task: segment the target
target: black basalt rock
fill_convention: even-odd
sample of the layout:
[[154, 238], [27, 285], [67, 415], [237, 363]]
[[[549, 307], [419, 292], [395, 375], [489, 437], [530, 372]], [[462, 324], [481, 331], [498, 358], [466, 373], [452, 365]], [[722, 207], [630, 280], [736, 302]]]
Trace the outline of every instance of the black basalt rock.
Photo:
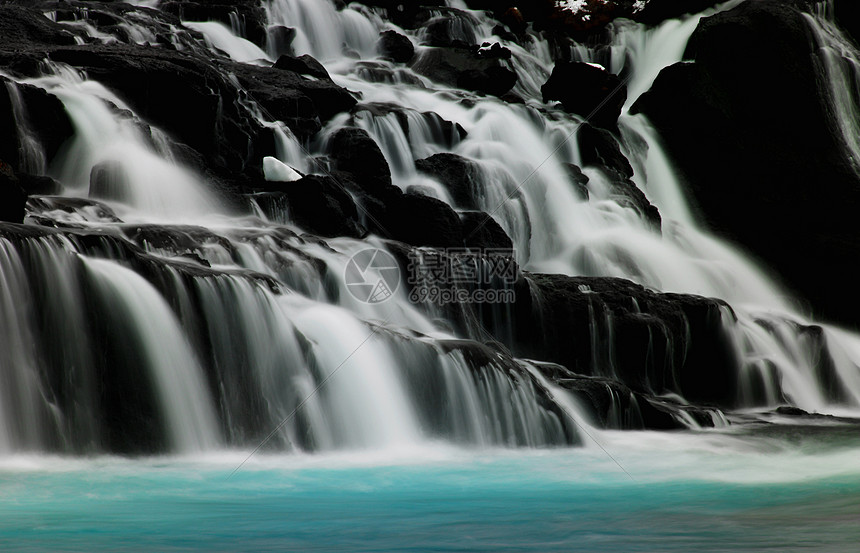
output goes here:
[[480, 171], [476, 163], [456, 154], [440, 153], [415, 162], [416, 169], [433, 177], [445, 186], [456, 206], [464, 209], [475, 210], [480, 208], [479, 197], [483, 195]]
[[662, 140], [688, 185], [688, 191], [703, 220], [717, 232], [741, 244], [774, 269], [784, 283], [809, 301], [816, 316], [856, 327], [859, 296], [852, 261], [860, 255], [860, 226], [855, 215], [860, 209], [860, 178], [848, 159], [822, 92], [820, 66], [806, 19], [794, 2], [762, 0], [743, 3], [734, 9], [702, 20], [691, 38], [685, 56], [692, 61], [664, 68], [651, 88], [632, 108], [645, 113], [661, 134]]
[[275, 68], [293, 72], [299, 74], [312, 76], [316, 78], [331, 81], [331, 78], [324, 66], [314, 58], [306, 54], [296, 57], [285, 55], [280, 56], [274, 65]]
[[460, 213], [464, 243], [465, 247], [486, 250], [513, 250], [513, 242], [498, 222], [485, 212], [481, 211], [464, 211]]
[[559, 100], [566, 111], [577, 114], [597, 126], [612, 130], [617, 130], [617, 121], [627, 97], [626, 86], [620, 78], [602, 68], [580, 62], [558, 62], [553, 69], [551, 76], [541, 89], [544, 102]]
[[612, 278], [570, 277], [561, 275], [527, 274], [523, 283], [519, 284], [513, 311], [515, 319], [514, 354], [531, 358], [539, 358], [561, 364], [578, 374], [600, 376], [613, 375], [635, 391], [648, 394], [672, 392], [695, 402], [731, 407], [738, 402], [737, 379], [738, 368], [730, 338], [725, 332], [722, 318], [733, 316], [727, 305], [719, 300], [687, 295], [655, 293], [626, 280]]
[[[25, 158], [25, 153], [21, 143], [22, 135], [29, 134], [37, 141], [44, 154], [44, 161], [49, 161], [56, 155], [60, 148], [73, 134], [72, 124], [61, 101], [55, 96], [38, 87], [24, 84], [16, 84], [6, 78], [0, 77], [0, 158], [8, 163], [18, 172], [26, 171], [26, 163], [33, 161]], [[22, 105], [15, 107], [15, 99], [13, 95], [18, 97]]]
[[359, 238], [367, 232], [359, 222], [359, 215], [353, 199], [340, 183], [330, 176], [308, 175], [297, 181], [285, 183], [278, 183], [277, 192], [263, 193], [269, 196], [265, 201], [276, 202], [283, 201], [282, 206], [286, 211], [291, 221], [303, 229], [323, 237], [349, 236]]
[[338, 170], [351, 174], [359, 185], [368, 190], [377, 190], [391, 185], [391, 173], [387, 162], [379, 147], [365, 130], [355, 127], [345, 127], [338, 129], [328, 140], [328, 151]]
[[27, 200], [27, 196], [10, 166], [0, 159], [0, 221], [4, 221], [14, 223], [22, 224], [25, 214], [25, 207]]
[[415, 72], [447, 86], [456, 87], [492, 95], [501, 96], [508, 92], [517, 82], [517, 74], [507, 66], [507, 62], [501, 58], [481, 55], [478, 47], [455, 46], [442, 48], [428, 48], [412, 63]]
[[415, 51], [414, 46], [411, 41], [407, 37], [392, 30], [388, 30], [381, 33], [376, 46], [377, 50], [382, 56], [387, 57], [398, 63], [408, 63], [414, 56]]

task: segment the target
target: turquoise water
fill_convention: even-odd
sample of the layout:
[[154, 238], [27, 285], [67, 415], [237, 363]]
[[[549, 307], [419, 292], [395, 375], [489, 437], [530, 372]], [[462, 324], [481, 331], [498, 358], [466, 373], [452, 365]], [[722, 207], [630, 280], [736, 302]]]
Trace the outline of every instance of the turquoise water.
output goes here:
[[860, 542], [860, 449], [779, 439], [750, 441], [728, 436], [681, 436], [644, 433], [628, 436], [608, 434], [600, 438], [627, 473], [599, 449], [468, 452], [441, 445], [418, 450], [322, 455], [257, 455], [231, 478], [230, 474], [247, 454], [240, 452], [198, 458], [88, 459], [13, 457], [0, 462], [0, 550], [5, 551], [513, 551], [856, 551]]

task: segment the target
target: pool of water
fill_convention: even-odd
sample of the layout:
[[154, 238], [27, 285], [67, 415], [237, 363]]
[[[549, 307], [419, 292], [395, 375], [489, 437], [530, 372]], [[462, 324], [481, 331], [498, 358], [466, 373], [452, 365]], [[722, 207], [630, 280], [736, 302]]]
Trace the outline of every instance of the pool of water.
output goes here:
[[233, 474], [248, 452], [228, 452], [198, 457], [129, 459], [101, 457], [88, 459], [14, 455], [0, 461], [0, 551], [399, 551], [533, 551], [537, 552], [606, 551], [690, 552], [695, 551], [856, 551], [860, 536], [860, 447], [845, 438], [807, 439], [700, 434], [603, 433], [600, 447], [531, 451], [468, 451], [437, 443], [416, 449], [307, 455], [257, 454]]

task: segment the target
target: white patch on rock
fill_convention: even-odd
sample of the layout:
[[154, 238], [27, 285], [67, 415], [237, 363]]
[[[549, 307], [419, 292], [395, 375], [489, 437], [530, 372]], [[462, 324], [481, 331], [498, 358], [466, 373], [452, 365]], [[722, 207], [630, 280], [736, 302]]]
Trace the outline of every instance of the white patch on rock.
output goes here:
[[274, 157], [267, 156], [263, 158], [263, 170], [266, 181], [287, 182], [292, 182], [301, 179], [302, 175], [292, 168]]

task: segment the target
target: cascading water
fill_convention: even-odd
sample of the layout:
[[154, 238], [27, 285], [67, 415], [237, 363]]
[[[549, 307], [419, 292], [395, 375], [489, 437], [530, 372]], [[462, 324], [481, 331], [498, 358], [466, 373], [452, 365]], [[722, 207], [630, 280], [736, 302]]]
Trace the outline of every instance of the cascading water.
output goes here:
[[804, 14], [813, 33], [824, 68], [826, 95], [834, 123], [838, 128], [849, 159], [854, 166], [855, 171], [860, 171], [860, 120], [858, 116], [858, 92], [860, 92], [860, 52], [855, 45], [836, 24], [834, 16], [834, 0], [828, 0], [817, 3], [813, 14]]
[[[480, 12], [468, 6], [505, 6], [504, 1], [448, 0], [446, 6], [418, 7], [419, 2], [307, 0], [189, 2], [173, 0], [0, 2], [0, 220], [0, 258], [0, 550], [494, 551], [852, 551], [859, 540], [858, 406], [860, 402], [860, 334], [811, 321], [756, 263], [703, 227], [657, 131], [631, 108], [662, 68], [680, 60], [701, 13], [647, 25], [617, 19], [593, 42], [578, 44], [550, 31], [517, 28], [517, 12]], [[836, 136], [856, 163], [857, 51], [834, 22], [835, 0], [806, 17], [822, 87]], [[629, 81], [618, 128], [606, 132], [542, 99], [541, 88], [558, 62], [569, 59], [598, 64]], [[516, 85], [499, 98], [432, 74], [428, 65], [482, 55], [517, 74]], [[472, 273], [466, 302], [416, 302], [416, 274], [433, 274], [445, 260]], [[388, 29], [412, 41], [415, 57], [381, 56], [376, 43]], [[565, 2], [582, 10], [670, 8], [687, 2]], [[472, 248], [505, 245], [510, 238], [517, 258], [472, 258]], [[756, 0], [764, 9], [802, 21], [793, 2]], [[341, 155], [344, 136], [361, 138], [363, 159]], [[387, 275], [367, 297], [355, 274]], [[634, 170], [595, 156], [595, 140]], [[475, 292], [510, 292], [499, 304]], [[441, 45], [447, 37], [476, 44]], [[732, 9], [737, 0], [704, 12]]]
[[[388, 448], [441, 439], [461, 444], [542, 446], [578, 443], [582, 411], [571, 394], [549, 381], [531, 364], [499, 356], [476, 366], [467, 346], [449, 344], [455, 337], [410, 302], [402, 290], [381, 307], [353, 299], [342, 276], [349, 257], [368, 246], [385, 249], [383, 241], [337, 238], [321, 244], [286, 226], [291, 216], [233, 218], [204, 180], [173, 157], [170, 138], [137, 116], [128, 104], [102, 85], [61, 64], [49, 64], [42, 78], [23, 80], [60, 97], [75, 127], [75, 135], [54, 160], [45, 160], [23, 123], [27, 114], [16, 110], [31, 172], [53, 174], [64, 187], [63, 197], [31, 197], [29, 219], [81, 232], [2, 240], [2, 390], [0, 394], [0, 446], [3, 450], [118, 451], [154, 450], [189, 451], [222, 447], [253, 447], [280, 425], [269, 445], [289, 449]], [[643, 117], [625, 113], [663, 67], [678, 60], [700, 16], [669, 21], [649, 31], [631, 23], [617, 24], [609, 50], [575, 49], [571, 56], [630, 75], [628, 101], [621, 119], [621, 147], [635, 167], [634, 181], [663, 213], [662, 233], [617, 197], [602, 170], [586, 166], [588, 198], [572, 188], [566, 164], [584, 165], [577, 137], [580, 121], [537, 100], [553, 62], [547, 42], [537, 37], [525, 47], [508, 42], [522, 105], [486, 97], [473, 104], [467, 93], [435, 84], [409, 69], [378, 60], [396, 78], [377, 79], [363, 62], [374, 59], [378, 32], [394, 27], [372, 9], [303, 0], [275, 0], [265, 4], [270, 24], [297, 28], [292, 50], [324, 61], [335, 82], [361, 95], [362, 106], [330, 120], [317, 141], [301, 140], [243, 95], [242, 106], [250, 117], [274, 132], [277, 159], [288, 167], [266, 172], [269, 177], [291, 168], [304, 172], [317, 165], [308, 157], [327, 154], [328, 137], [345, 124], [363, 127], [380, 146], [398, 188], [420, 187], [443, 201], [454, 203], [444, 186], [416, 169], [415, 160], [447, 151], [474, 162], [477, 208], [491, 215], [513, 240], [519, 262], [528, 271], [625, 278], [655, 289], [720, 297], [734, 306], [722, 316], [741, 367], [739, 404], [748, 407], [791, 403], [812, 411], [835, 411], [834, 402], [855, 407], [860, 399], [860, 338], [834, 328], [822, 330], [835, 368], [830, 388], [818, 379], [821, 354], [800, 337], [810, 327], [762, 272], [729, 246], [698, 229], [659, 140]], [[256, 63], [276, 57], [217, 22], [189, 22], [211, 48], [239, 62]], [[487, 15], [474, 12], [457, 19], [456, 35], [495, 42]], [[150, 43], [153, 37], [126, 20], [126, 31], [135, 43]], [[593, 373], [616, 378], [611, 359], [605, 364], [595, 355]], [[137, 389], [140, 393], [123, 406], [104, 396]], [[134, 433], [123, 429], [142, 418], [150, 419]], [[87, 27], [85, 31], [93, 40], [112, 41]], [[62, 336], [61, 345], [48, 347], [51, 336]], [[65, 276], [53, 287], [50, 274]], [[474, 327], [469, 338], [486, 338]], [[397, 29], [419, 42], [418, 33]], [[100, 339], [111, 343], [101, 355]]]
[[[577, 140], [578, 122], [575, 117], [539, 117], [536, 87], [527, 83], [544, 83], [552, 63], [548, 47], [536, 39], [527, 49], [505, 41], [522, 82], [515, 91], [525, 93], [526, 105], [514, 105], [486, 98], [474, 107], [467, 107], [447, 92], [367, 81], [344, 59], [333, 65], [336, 82], [361, 93], [363, 103], [395, 103], [412, 113], [432, 111], [463, 126], [469, 135], [448, 147], [425, 142], [421, 134], [403, 132], [391, 116], [362, 111], [350, 118], [334, 120], [329, 126], [332, 132], [346, 122], [366, 129], [381, 148], [393, 171], [393, 182], [402, 188], [428, 183], [422, 175], [418, 181], [412, 161], [433, 152], [450, 151], [474, 161], [482, 175], [477, 180], [483, 188], [475, 198], [480, 209], [491, 214], [514, 240], [519, 261], [529, 270], [579, 275], [623, 277], [656, 289], [724, 298], [734, 307], [740, 324], [730, 326], [741, 367], [741, 389], [761, 388], [756, 382], [763, 380], [766, 391], [738, 398], [745, 405], [776, 405], [787, 400], [809, 410], [827, 409], [816, 374], [817, 353], [795, 351], [791, 341], [773, 334], [775, 329], [801, 328], [809, 323], [795, 311], [791, 299], [741, 252], [699, 230], [679, 182], [656, 135], [643, 115], [630, 116], [625, 111], [652, 83], [660, 69], [680, 60], [688, 39], [703, 14], [666, 22], [652, 29], [626, 22], [617, 23], [610, 47], [591, 50], [580, 47], [571, 52], [574, 59], [602, 64], [615, 73], [629, 74], [628, 99], [621, 119], [622, 147], [635, 167], [634, 181], [659, 208], [664, 219], [662, 235], [652, 232], [638, 213], [617, 204], [601, 171], [585, 167], [591, 199], [583, 202], [570, 185], [563, 163], [581, 164]], [[270, 3], [276, 23], [302, 26], [322, 17], [329, 8], [281, 0]], [[473, 21], [468, 33], [480, 41], [496, 41], [480, 14], [457, 19], [460, 25]], [[332, 54], [315, 46], [299, 44], [297, 51], [324, 56]], [[365, 53], [368, 38], [364, 35], [356, 43], [344, 42], [347, 48]], [[849, 388], [848, 397], [855, 397], [853, 379], [840, 377], [838, 387]], [[377, 18], [369, 17], [365, 23], [383, 29]], [[832, 328], [825, 329], [829, 341], [836, 340]], [[724, 3], [719, 9], [730, 9], [741, 2]], [[332, 35], [348, 36], [346, 25]], [[450, 202], [443, 189], [434, 195]]]

